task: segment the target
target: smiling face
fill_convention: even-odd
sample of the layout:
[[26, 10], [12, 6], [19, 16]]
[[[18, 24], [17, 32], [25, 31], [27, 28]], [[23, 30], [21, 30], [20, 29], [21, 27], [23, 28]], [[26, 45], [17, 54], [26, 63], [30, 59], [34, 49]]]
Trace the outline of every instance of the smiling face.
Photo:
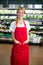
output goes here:
[[18, 18], [23, 18], [24, 17], [24, 13], [23, 10], [19, 10], [17, 14]]
[[17, 11], [17, 16], [19, 19], [23, 19], [25, 13], [24, 8], [19, 8]]

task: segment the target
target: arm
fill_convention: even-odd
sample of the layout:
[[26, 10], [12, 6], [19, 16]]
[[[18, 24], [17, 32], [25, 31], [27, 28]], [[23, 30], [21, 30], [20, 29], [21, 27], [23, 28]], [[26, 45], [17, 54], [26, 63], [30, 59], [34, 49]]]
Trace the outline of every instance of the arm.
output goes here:
[[27, 30], [27, 39], [24, 43], [24, 44], [29, 42], [29, 32], [31, 28], [29, 22], [30, 21], [25, 21], [26, 26]]
[[29, 41], [29, 32], [27, 32], [27, 38], [26, 42], [25, 40], [23, 44], [30, 42]]
[[14, 34], [14, 32], [10, 32], [12, 33], [12, 38], [15, 43], [20, 44], [20, 42], [19, 41], [15, 39]]

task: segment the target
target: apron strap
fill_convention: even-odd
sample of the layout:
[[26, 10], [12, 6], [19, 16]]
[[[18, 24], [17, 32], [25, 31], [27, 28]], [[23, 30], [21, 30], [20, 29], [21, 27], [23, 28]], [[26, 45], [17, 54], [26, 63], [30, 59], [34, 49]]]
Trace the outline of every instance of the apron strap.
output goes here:
[[[23, 19], [23, 22], [26, 28], [26, 26], [25, 21]], [[16, 21], [16, 26], [17, 28], [18, 21]]]

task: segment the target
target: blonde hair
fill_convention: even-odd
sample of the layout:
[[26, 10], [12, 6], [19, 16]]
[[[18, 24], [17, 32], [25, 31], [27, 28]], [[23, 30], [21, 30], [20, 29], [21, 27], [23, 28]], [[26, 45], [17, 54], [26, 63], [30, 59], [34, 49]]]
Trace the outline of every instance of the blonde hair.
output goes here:
[[25, 8], [23, 7], [18, 7], [17, 12], [17, 14], [19, 10], [23, 10], [23, 11], [25, 15]]
[[[17, 14], [19, 10], [23, 10], [23, 11], [25, 15], [25, 8], [20, 6], [19, 8], [18, 6], [17, 12]], [[16, 18], [16, 23], [18, 20], [18, 15]]]
[[[19, 10], [23, 10], [23, 11], [25, 15], [25, 8], [20, 6], [19, 6], [17, 10], [17, 14]], [[16, 22], [18, 19], [18, 15], [16, 18]]]

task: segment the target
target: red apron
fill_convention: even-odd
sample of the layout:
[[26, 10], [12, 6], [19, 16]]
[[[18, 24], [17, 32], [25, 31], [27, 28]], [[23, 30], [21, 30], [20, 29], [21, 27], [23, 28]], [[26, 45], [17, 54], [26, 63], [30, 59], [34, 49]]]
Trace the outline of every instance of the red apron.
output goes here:
[[20, 40], [21, 45], [16, 43], [14, 43], [12, 50], [11, 57], [10, 61], [11, 59], [11, 65], [29, 65], [29, 47], [28, 43], [25, 43], [23, 46], [23, 42], [27, 39], [27, 31], [25, 21], [24, 23], [25, 27], [17, 27], [17, 25], [15, 31], [14, 35], [15, 33], [15, 37], [19, 42]]

